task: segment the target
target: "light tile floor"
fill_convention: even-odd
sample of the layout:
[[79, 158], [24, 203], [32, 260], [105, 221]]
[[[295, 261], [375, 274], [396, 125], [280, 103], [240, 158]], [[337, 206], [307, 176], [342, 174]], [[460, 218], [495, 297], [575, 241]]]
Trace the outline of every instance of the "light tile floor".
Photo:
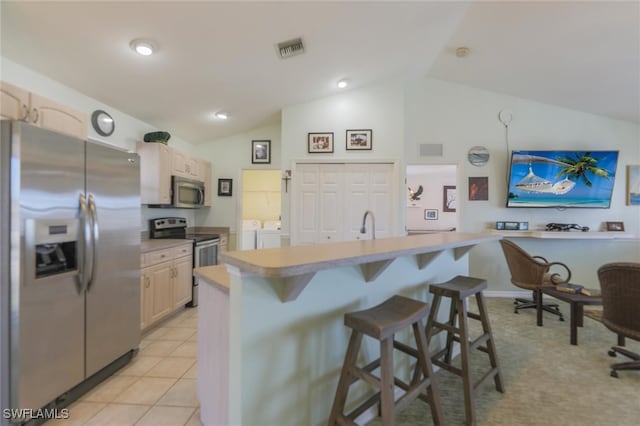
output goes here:
[[108, 425], [112, 426], [145, 425], [189, 426], [202, 425], [200, 421], [199, 403], [196, 396], [196, 343], [197, 309], [184, 309], [143, 336], [137, 356], [126, 366], [94, 388], [69, 407], [69, 419], [46, 422], [46, 425], [70, 426], [75, 425]]

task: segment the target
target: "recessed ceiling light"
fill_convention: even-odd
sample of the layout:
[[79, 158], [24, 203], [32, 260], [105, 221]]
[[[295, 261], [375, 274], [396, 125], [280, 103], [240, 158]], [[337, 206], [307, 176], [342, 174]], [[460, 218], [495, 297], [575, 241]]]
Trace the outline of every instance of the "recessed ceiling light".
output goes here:
[[144, 56], [148, 56], [154, 53], [154, 48], [152, 43], [147, 40], [137, 39], [130, 42], [130, 47], [139, 54]]
[[224, 120], [228, 119], [228, 114], [223, 112], [218, 112], [214, 114], [215, 118], [222, 120]]
[[348, 85], [348, 81], [344, 79], [337, 81], [337, 87], [340, 88], [346, 88]]
[[455, 50], [456, 56], [461, 58], [464, 57], [465, 57], [470, 54], [471, 51], [470, 48], [464, 46], [460, 46], [462, 47], [459, 47]]

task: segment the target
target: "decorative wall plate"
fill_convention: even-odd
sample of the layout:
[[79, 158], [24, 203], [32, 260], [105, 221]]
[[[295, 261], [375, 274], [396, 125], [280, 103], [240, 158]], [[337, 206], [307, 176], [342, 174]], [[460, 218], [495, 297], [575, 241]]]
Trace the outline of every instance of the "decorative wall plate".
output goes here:
[[472, 165], [480, 167], [485, 165], [489, 161], [490, 155], [488, 149], [482, 146], [475, 146], [470, 148], [468, 152], [468, 160]]

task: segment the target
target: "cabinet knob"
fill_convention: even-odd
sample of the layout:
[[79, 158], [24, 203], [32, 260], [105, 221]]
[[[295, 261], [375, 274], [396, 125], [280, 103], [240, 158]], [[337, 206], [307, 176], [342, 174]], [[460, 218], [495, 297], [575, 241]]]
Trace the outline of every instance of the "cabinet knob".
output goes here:
[[32, 113], [34, 116], [32, 118], [32, 122], [35, 123], [37, 123], [39, 119], [39, 111], [35, 108], [32, 109]]
[[23, 121], [27, 121], [29, 117], [30, 113], [29, 107], [25, 104], [22, 105], [24, 115], [21, 120]]

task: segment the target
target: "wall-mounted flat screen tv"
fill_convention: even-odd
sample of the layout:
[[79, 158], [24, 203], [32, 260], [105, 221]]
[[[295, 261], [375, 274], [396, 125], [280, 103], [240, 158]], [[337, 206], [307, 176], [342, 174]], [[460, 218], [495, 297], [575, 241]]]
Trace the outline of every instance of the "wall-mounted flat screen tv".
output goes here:
[[618, 151], [570, 151], [512, 151], [510, 176], [508, 188], [507, 207], [545, 207], [568, 208], [610, 208], [618, 156]]

